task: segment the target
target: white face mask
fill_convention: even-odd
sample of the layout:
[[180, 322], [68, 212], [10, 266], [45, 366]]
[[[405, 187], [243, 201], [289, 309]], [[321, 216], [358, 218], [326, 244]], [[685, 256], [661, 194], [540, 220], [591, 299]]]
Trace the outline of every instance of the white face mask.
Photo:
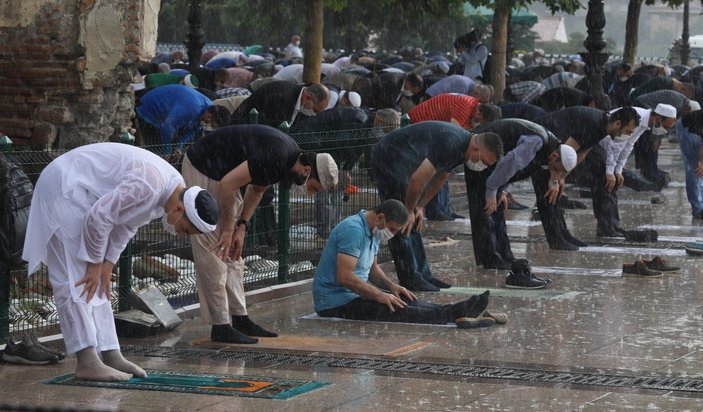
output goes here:
[[316, 115], [315, 111], [311, 108], [307, 108], [301, 105], [300, 110], [299, 110], [301, 114], [311, 117]]
[[172, 224], [168, 222], [168, 213], [164, 213], [162, 217], [162, 225], [164, 230], [168, 233], [175, 236], [177, 235], [175, 224]]
[[389, 228], [382, 229], [382, 230], [377, 227], [373, 229], [373, 236], [377, 237], [378, 238], [380, 242], [385, 242], [389, 240], [395, 236], [390, 230]]
[[613, 137], [613, 140], [617, 142], [623, 142], [629, 140], [631, 136], [630, 135], [620, 134], [622, 135]]
[[403, 88], [401, 91], [402, 94], [407, 97], [411, 97], [415, 94], [410, 90], [408, 90]]
[[478, 162], [474, 162], [471, 160], [466, 161], [465, 164], [469, 170], [480, 172], [486, 169], [488, 166], [479, 159], [479, 161]]
[[660, 122], [659, 125], [660, 126], [655, 126], [652, 130], [652, 134], [656, 136], [662, 136], [667, 134], [668, 133], [667, 129], [664, 128]]
[[620, 78], [619, 76], [619, 81], [624, 82], [628, 80], [630, 78], [627, 76], [621, 76]]
[[205, 132], [209, 132], [214, 130], [211, 123], [202, 121], [200, 123], [201, 129]]

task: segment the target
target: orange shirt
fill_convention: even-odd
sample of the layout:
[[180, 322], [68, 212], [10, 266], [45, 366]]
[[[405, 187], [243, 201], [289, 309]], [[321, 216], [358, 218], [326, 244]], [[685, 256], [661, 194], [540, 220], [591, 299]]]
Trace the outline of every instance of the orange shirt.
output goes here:
[[431, 98], [414, 107], [408, 114], [413, 124], [414, 123], [433, 120], [450, 122], [452, 118], [458, 122], [461, 127], [468, 129], [472, 127], [472, 120], [480, 103], [478, 99], [473, 97], [461, 94], [446, 93]]

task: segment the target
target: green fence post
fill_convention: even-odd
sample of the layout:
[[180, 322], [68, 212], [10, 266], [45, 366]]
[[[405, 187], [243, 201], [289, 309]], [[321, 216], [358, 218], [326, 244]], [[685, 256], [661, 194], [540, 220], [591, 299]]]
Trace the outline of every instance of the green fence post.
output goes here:
[[0, 152], [5, 153], [6, 156], [12, 152], [12, 145], [13, 143], [11, 139], [6, 135], [1, 135], [0, 138]]
[[10, 297], [10, 267], [4, 263], [0, 262], [0, 344], [7, 343], [9, 336], [9, 319]]
[[[259, 214], [259, 208], [257, 207], [250, 221], [250, 225], [245, 238], [245, 246], [249, 248], [255, 247], [257, 243], [257, 214]], [[247, 118], [249, 124], [259, 124], [259, 113], [256, 108], [252, 108], [248, 115], [248, 120]]]
[[[289, 270], [288, 255], [289, 257], [290, 241], [289, 233], [290, 227], [290, 192], [288, 187], [283, 183], [279, 183], [278, 188], [278, 265], [278, 284], [286, 283], [288, 279]], [[290, 124], [284, 121], [278, 128], [288, 135], [290, 129]]]
[[411, 124], [411, 120], [408, 114], [406, 113], [407, 114], [403, 114], [400, 119], [401, 121], [401, 127], [403, 127], [407, 126]]
[[[130, 239], [125, 249], [120, 256], [118, 264], [119, 269], [118, 290], [118, 311], [121, 312], [126, 311], [130, 309], [130, 305], [128, 301], [128, 297], [132, 287], [132, 243]], [[120, 142], [126, 144], [134, 145], [135, 137], [128, 132], [123, 132], [120, 136]]]

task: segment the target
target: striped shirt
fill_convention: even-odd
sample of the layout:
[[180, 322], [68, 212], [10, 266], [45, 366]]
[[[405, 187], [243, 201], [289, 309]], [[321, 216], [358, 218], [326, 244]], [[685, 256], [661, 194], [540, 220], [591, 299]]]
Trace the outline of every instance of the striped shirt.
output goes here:
[[416, 106], [408, 113], [413, 123], [417, 123], [425, 121], [442, 121], [449, 122], [454, 118], [462, 128], [467, 129], [472, 128], [472, 120], [477, 111], [477, 107], [481, 102], [477, 99], [470, 96], [450, 93], [446, 93], [431, 98], [423, 102]]

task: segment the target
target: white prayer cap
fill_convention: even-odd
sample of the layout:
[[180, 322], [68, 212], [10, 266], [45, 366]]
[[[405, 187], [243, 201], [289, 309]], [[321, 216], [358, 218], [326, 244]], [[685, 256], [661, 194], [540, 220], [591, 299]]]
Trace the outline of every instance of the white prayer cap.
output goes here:
[[577, 155], [575, 150], [571, 146], [564, 144], [560, 144], [560, 151], [561, 161], [564, 168], [567, 173], [574, 169], [577, 163]]
[[353, 92], [348, 92], [348, 98], [353, 107], [358, 108], [361, 106], [361, 99], [360, 95], [356, 92], [351, 91]]
[[656, 107], [654, 111], [654, 113], [655, 113], [663, 117], [670, 118], [676, 118], [677, 112], [675, 108], [671, 105], [659, 103]]
[[195, 228], [202, 233], [208, 233], [214, 231], [219, 217], [219, 209], [216, 201], [210, 193], [198, 186], [192, 186], [184, 192], [184, 201], [186, 215]]
[[689, 111], [692, 111], [690, 112], [701, 110], [701, 106], [697, 101], [693, 100], [689, 100]]
[[319, 177], [319, 180], [322, 185], [324, 190], [326, 190], [338, 184], [338, 166], [330, 154], [326, 153], [318, 153], [316, 156], [316, 163], [317, 173]]

